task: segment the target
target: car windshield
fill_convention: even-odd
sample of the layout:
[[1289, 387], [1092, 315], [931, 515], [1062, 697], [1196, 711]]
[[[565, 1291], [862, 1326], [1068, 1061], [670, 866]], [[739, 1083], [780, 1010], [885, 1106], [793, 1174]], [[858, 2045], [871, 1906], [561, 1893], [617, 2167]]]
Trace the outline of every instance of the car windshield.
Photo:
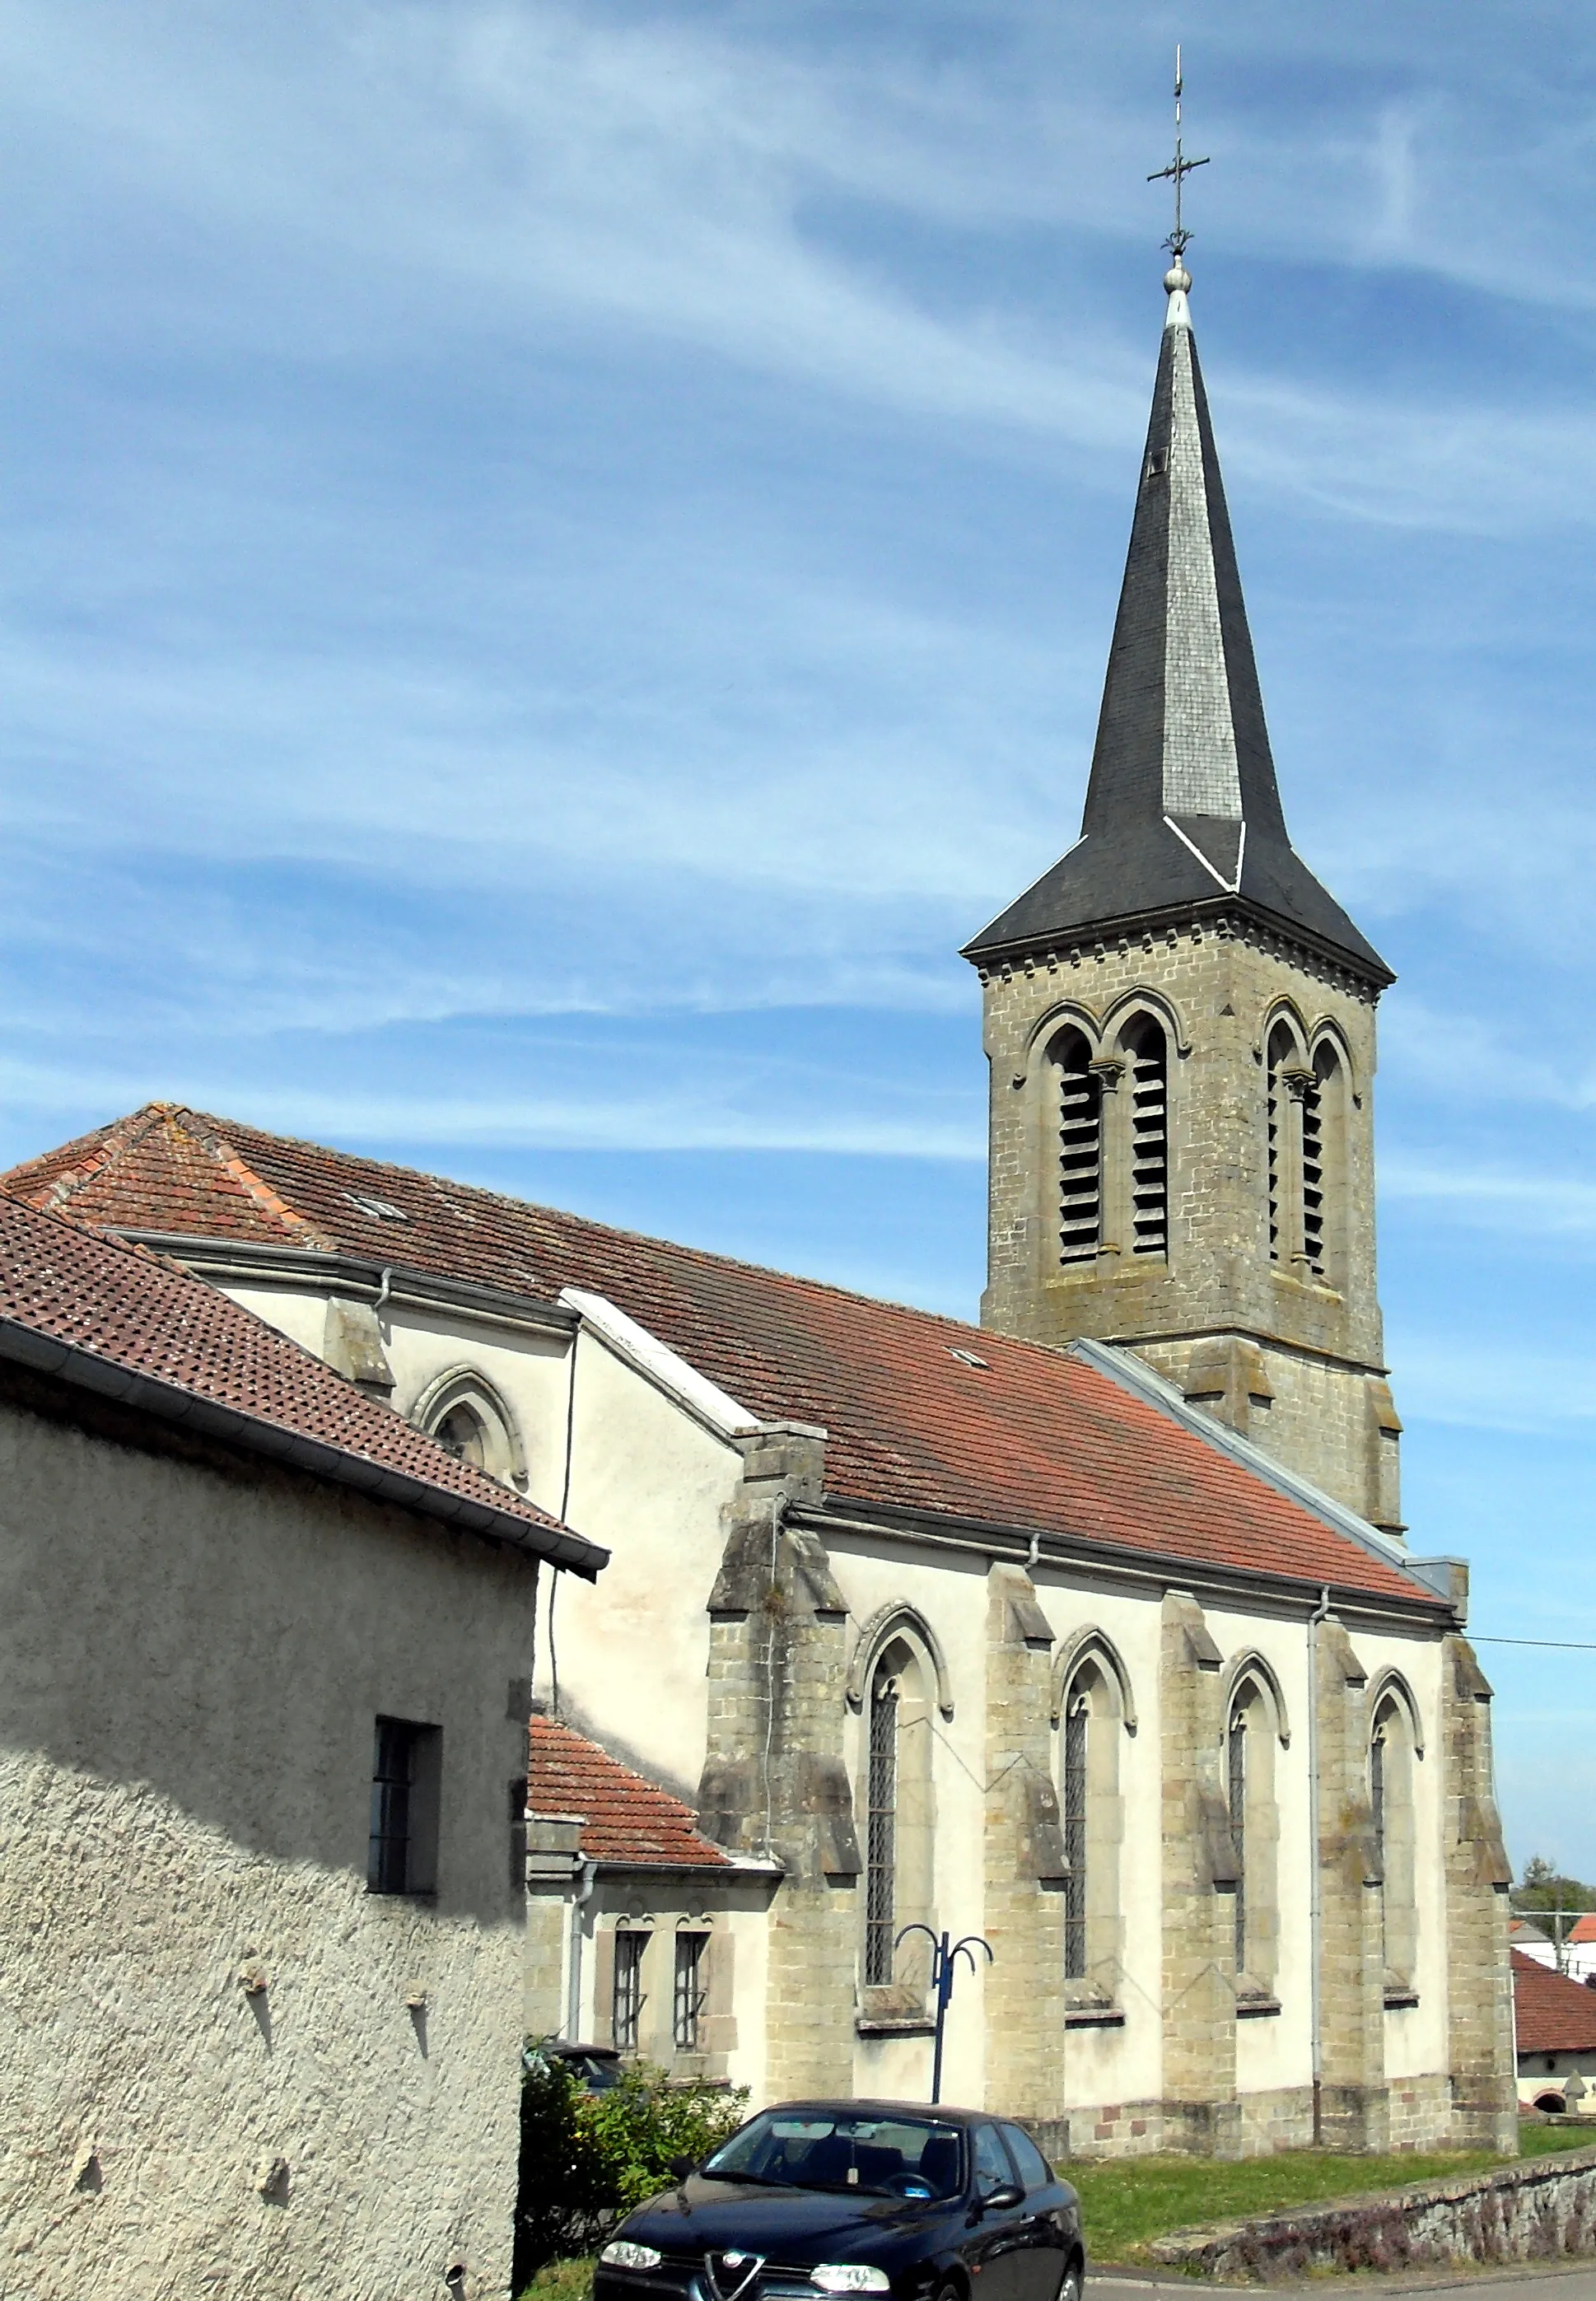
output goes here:
[[757, 2115], [703, 2165], [705, 2174], [738, 2180], [755, 2180], [808, 2189], [843, 2189], [923, 2201], [952, 2198], [962, 2193], [964, 2179], [960, 2129], [934, 2119], [776, 2110]]

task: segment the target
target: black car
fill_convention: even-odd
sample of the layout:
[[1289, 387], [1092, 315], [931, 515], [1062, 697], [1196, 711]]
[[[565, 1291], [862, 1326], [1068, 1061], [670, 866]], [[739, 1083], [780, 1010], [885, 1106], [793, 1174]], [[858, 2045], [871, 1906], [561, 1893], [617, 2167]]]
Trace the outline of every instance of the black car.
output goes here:
[[789, 2103], [761, 2112], [674, 2188], [630, 2213], [598, 2257], [593, 2301], [814, 2301], [815, 2295], [891, 2295], [898, 2301], [1081, 2301], [1085, 2263], [1077, 2198], [1020, 2127], [982, 2113], [874, 2101]]

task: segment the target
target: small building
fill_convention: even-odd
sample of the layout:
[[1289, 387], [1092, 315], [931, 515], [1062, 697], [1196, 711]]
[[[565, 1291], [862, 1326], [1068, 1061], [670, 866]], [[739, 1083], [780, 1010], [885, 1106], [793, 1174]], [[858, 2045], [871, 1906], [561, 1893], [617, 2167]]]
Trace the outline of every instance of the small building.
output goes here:
[[1558, 1964], [1556, 1945], [1550, 1933], [1532, 1919], [1519, 1916], [1510, 1920], [1508, 1929], [1509, 1944], [1513, 1950], [1555, 1971]]
[[1512, 1954], [1517, 2062], [1521, 2107], [1558, 2113], [1574, 2105], [1567, 2091], [1568, 2079], [1576, 2072], [1583, 2086], [1592, 2088], [1592, 2105], [1596, 2105], [1596, 1993], [1552, 1970], [1517, 1947]]
[[606, 1554], [413, 1427], [221, 1292], [152, 1253], [0, 1198], [0, 2290], [46, 2301], [216, 2293], [501, 2297], [507, 2291], [518, 2129], [517, 2004], [524, 1940], [524, 1756], [538, 1581], [545, 1566], [591, 1577]]
[[529, 2037], [562, 2035], [639, 2054], [678, 2079], [738, 2082], [748, 2068], [748, 2039], [740, 2036], [739, 2012], [763, 1999], [766, 1921], [782, 1872], [774, 1861], [730, 1853], [700, 1834], [694, 1810], [562, 1721], [534, 1714], [530, 1731], [529, 1814], [531, 1892], [525, 2019]]
[[1564, 1970], [1573, 1979], [1583, 1982], [1596, 1981], [1596, 1912], [1585, 1912], [1575, 1918], [1565, 1935]]

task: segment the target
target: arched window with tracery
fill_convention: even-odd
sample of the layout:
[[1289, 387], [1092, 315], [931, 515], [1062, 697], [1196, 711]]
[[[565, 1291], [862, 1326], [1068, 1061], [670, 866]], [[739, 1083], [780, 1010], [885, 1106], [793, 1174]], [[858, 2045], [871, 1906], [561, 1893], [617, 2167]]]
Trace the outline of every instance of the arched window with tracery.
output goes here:
[[1102, 1238], [1102, 1092], [1099, 1077], [1090, 1069], [1090, 1049], [1082, 1031], [1069, 1027], [1056, 1040], [1051, 1055], [1057, 1083], [1058, 1211], [1059, 1260], [1065, 1264], [1095, 1261]]
[[1369, 1755], [1370, 1802], [1375, 1848], [1375, 1871], [1379, 1882], [1385, 1992], [1388, 1997], [1410, 1991], [1416, 1966], [1417, 1930], [1414, 1768], [1417, 1750], [1411, 1710], [1394, 1686], [1377, 1699], [1372, 1724]]
[[1126, 1060], [1129, 1093], [1129, 1140], [1131, 1243], [1134, 1255], [1166, 1257], [1168, 1245], [1168, 1158], [1167, 1042], [1163, 1026], [1150, 1016], [1141, 1016], [1130, 1025], [1120, 1041]]
[[935, 1670], [912, 1635], [892, 1636], [870, 1669], [864, 1720], [865, 1866], [864, 1979], [867, 1988], [923, 1988], [927, 1973], [923, 1945], [917, 1941], [898, 1953], [894, 1945], [906, 1925], [930, 1923], [933, 1899], [931, 1722], [935, 1694]]
[[1278, 1928], [1277, 1877], [1278, 1819], [1275, 1797], [1274, 1746], [1278, 1732], [1278, 1715], [1271, 1688], [1250, 1671], [1238, 1679], [1227, 1713], [1224, 1755], [1227, 1798], [1236, 1869], [1233, 1920], [1234, 1970], [1238, 1996], [1272, 1996], [1277, 1969]]

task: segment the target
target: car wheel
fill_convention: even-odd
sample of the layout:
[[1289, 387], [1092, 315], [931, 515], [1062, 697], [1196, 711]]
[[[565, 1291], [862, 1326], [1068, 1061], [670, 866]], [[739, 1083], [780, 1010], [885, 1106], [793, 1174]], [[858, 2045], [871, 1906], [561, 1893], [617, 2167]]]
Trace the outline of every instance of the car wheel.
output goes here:
[[934, 2296], [934, 2301], [967, 2301], [966, 2290], [957, 2280], [948, 2279], [938, 2288]]
[[1061, 2281], [1056, 2301], [1082, 2301], [1083, 2281], [1082, 2265], [1079, 2261], [1074, 2261], [1067, 2268]]

